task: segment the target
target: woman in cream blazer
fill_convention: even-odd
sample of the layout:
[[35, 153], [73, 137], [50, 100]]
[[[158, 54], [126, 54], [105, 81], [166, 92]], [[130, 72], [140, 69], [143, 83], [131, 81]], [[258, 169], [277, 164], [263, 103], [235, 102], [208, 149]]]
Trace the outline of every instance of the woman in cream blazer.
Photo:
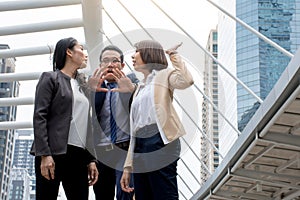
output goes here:
[[[163, 48], [158, 42], [151, 40], [146, 40], [136, 43], [136, 52], [132, 56], [134, 69], [144, 74], [144, 79], [138, 86], [133, 96], [130, 114], [131, 141], [124, 167], [124, 172], [121, 181], [121, 185], [123, 190], [128, 192], [135, 191], [135, 198], [144, 200], [151, 199], [178, 199], [177, 174], [177, 162], [180, 152], [180, 145], [179, 138], [185, 134], [184, 128], [172, 104], [174, 89], [185, 89], [193, 84], [193, 77], [186, 67], [180, 56], [177, 54], [176, 50], [179, 45], [172, 49], [165, 51], [169, 56], [174, 68], [167, 68], [168, 64]], [[134, 172], [134, 189], [128, 187], [129, 180], [131, 172]], [[121, 72], [119, 82], [125, 77]]]

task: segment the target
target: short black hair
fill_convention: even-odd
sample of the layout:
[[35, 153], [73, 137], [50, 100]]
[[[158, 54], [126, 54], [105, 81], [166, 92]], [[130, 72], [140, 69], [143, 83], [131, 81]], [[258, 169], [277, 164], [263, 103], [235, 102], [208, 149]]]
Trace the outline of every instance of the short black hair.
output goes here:
[[106, 51], [110, 50], [118, 52], [120, 55], [121, 62], [122, 64], [124, 60], [124, 56], [123, 53], [121, 49], [114, 45], [109, 45], [107, 46], [102, 50], [100, 54], [99, 60], [101, 63], [103, 53]]

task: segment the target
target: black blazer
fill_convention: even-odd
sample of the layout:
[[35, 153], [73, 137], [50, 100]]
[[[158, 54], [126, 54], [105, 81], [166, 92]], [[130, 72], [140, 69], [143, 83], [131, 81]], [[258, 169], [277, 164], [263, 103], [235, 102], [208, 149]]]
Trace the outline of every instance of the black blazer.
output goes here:
[[33, 145], [31, 150], [31, 154], [38, 156], [54, 155], [65, 154], [67, 151], [67, 147], [70, 125], [72, 117], [72, 105], [73, 95], [71, 86], [70, 81], [70, 77], [58, 70], [54, 72], [43, 72], [36, 87], [33, 122], [34, 132], [34, 140]]
[[[91, 145], [92, 146], [95, 147], [96, 145], [100, 143], [100, 136], [103, 132], [103, 131], [100, 126], [101, 114], [100, 115], [106, 96], [107, 92], [96, 92], [93, 97], [91, 97], [93, 101], [92, 105], [93, 109], [93, 130], [91, 133], [87, 133], [90, 135], [87, 137], [89, 149]], [[129, 115], [132, 93], [119, 93], [119, 97], [121, 102], [125, 108], [128, 108], [128, 115]], [[132, 83], [138, 83], [139, 81], [134, 73], [132, 73], [127, 75], [127, 77], [131, 79]], [[105, 83], [103, 83], [101, 87], [106, 87]]]
[[[107, 92], [99, 92], [95, 93], [95, 109], [97, 116], [98, 121], [100, 121], [101, 118], [100, 113], [104, 103]], [[128, 112], [129, 114], [130, 100], [131, 96], [132, 98], [132, 94], [126, 93], [119, 93], [119, 98], [120, 98], [123, 105], [123, 106], [128, 108]], [[134, 73], [130, 73], [132, 74], [128, 74], [127, 76], [132, 82], [137, 84], [139, 81]], [[104, 82], [101, 87], [107, 88]]]

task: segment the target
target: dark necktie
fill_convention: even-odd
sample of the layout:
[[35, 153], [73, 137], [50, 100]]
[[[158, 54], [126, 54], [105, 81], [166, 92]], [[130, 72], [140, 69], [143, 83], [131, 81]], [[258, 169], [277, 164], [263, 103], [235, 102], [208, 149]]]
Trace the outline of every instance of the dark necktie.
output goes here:
[[[116, 143], [117, 135], [117, 130], [118, 128], [115, 120], [116, 114], [116, 97], [116, 93], [114, 92], [110, 92], [110, 120], [111, 136], [111, 141], [112, 143]], [[108, 83], [108, 87], [111, 89], [115, 88], [118, 85], [115, 83]]]

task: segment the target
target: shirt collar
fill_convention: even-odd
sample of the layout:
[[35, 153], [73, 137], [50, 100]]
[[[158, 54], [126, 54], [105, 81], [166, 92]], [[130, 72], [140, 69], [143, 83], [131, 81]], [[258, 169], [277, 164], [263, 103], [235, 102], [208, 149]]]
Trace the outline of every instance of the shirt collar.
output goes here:
[[157, 71], [156, 70], [152, 70], [152, 71], [147, 77], [145, 81], [142, 82], [146, 85], [152, 82], [152, 81], [157, 73]]

